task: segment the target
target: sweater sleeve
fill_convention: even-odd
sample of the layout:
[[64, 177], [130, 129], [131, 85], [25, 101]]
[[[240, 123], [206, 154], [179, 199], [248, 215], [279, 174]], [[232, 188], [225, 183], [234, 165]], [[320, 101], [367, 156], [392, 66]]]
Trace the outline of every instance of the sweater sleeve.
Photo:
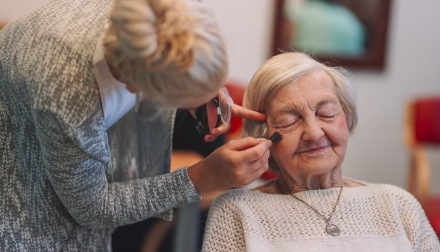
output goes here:
[[424, 212], [420, 204], [412, 195], [407, 192], [402, 190], [404, 194], [402, 198], [402, 213], [401, 217], [404, 224], [405, 231], [415, 251], [431, 251], [440, 252], [440, 245], [439, 241]]
[[239, 209], [234, 202], [233, 191], [229, 191], [219, 196], [213, 203], [210, 209], [204, 236], [202, 251], [204, 252], [217, 251], [246, 251], [244, 232], [242, 221]]
[[80, 145], [77, 139], [72, 137], [67, 125], [54, 113], [48, 110], [36, 110], [33, 115], [37, 134], [40, 144], [45, 173], [56, 194], [75, 221], [86, 228], [108, 228], [137, 222], [179, 206], [199, 200], [200, 196], [188, 176], [186, 169], [180, 169], [173, 173], [160, 176], [117, 183], [108, 183], [106, 175], [107, 165], [102, 157], [109, 151], [100, 137], [96, 135], [96, 129], [83, 130], [81, 139], [85, 139]]

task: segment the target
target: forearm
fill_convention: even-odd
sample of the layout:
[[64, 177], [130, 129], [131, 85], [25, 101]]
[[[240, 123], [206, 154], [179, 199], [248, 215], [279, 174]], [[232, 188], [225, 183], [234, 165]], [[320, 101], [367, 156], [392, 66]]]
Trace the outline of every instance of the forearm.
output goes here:
[[143, 220], [173, 208], [199, 200], [200, 196], [194, 188], [186, 173], [186, 169], [179, 169], [176, 172], [146, 179], [141, 179], [124, 182], [105, 184], [102, 186], [91, 188], [83, 193], [76, 194], [66, 191], [62, 193], [63, 202], [74, 219], [81, 225], [90, 228], [97, 228], [112, 227], [129, 224]]
[[74, 127], [60, 119], [56, 113], [38, 110], [34, 115], [41, 151], [41, 156], [44, 162], [44, 172], [51, 186], [57, 195], [57, 199], [51, 199], [56, 204], [62, 204], [74, 219], [81, 225], [92, 228], [112, 227], [136, 222], [158, 214], [178, 206], [198, 200], [200, 196], [195, 189], [187, 174], [186, 169], [180, 170], [174, 173], [152, 178], [135, 180], [121, 183], [109, 183], [108, 177], [110, 162], [109, 158], [110, 154], [106, 144], [106, 136], [97, 128], [89, 127], [93, 123], [84, 122], [83, 125]]

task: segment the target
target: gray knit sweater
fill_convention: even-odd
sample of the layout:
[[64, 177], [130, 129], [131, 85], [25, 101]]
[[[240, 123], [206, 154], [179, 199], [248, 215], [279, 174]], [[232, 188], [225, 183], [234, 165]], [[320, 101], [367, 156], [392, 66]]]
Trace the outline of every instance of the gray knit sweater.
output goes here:
[[[92, 61], [96, 41], [103, 29], [113, 0], [54, 0], [46, 6], [0, 30], [0, 251], [109, 251], [110, 234], [116, 226], [133, 223], [155, 215], [170, 219], [170, 208], [199, 200], [200, 196], [189, 179], [186, 169], [181, 169], [171, 174], [161, 175], [169, 171], [174, 110], [162, 108], [152, 101], [142, 101], [138, 112], [131, 111], [107, 131], [104, 125]], [[124, 182], [114, 182], [113, 174], [118, 174], [119, 180], [132, 179]], [[154, 113], [159, 109], [162, 113]]]

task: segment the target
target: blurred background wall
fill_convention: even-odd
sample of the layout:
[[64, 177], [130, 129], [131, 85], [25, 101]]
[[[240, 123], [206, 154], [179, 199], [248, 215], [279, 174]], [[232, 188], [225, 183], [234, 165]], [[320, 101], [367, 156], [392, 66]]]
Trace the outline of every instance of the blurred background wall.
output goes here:
[[[436, 0], [413, 1], [409, 0], [392, 0], [386, 67], [383, 72], [375, 72], [349, 69], [352, 74], [352, 79], [357, 89], [358, 97], [359, 125], [349, 143], [348, 152], [342, 167], [345, 175], [357, 179], [372, 182], [393, 184], [402, 187], [406, 187], [406, 176], [409, 159], [402, 138], [402, 127], [404, 119], [404, 108], [407, 100], [420, 95], [440, 94], [440, 30], [437, 26], [440, 22], [440, 1]], [[274, 1], [270, 0], [203, 0], [213, 11], [227, 39], [230, 57], [230, 79], [246, 84], [261, 64], [268, 58], [272, 40]], [[45, 4], [49, 0], [0, 0], [0, 22], [10, 22]], [[429, 154], [432, 165], [432, 192], [440, 194], [440, 154], [431, 150]]]

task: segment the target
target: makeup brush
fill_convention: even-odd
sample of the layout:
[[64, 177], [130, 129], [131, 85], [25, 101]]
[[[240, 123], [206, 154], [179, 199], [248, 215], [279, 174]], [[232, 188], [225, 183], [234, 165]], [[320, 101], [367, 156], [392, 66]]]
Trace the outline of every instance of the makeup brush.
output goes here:
[[281, 135], [277, 132], [276, 132], [269, 138], [272, 142], [276, 142], [281, 140], [282, 139]]

